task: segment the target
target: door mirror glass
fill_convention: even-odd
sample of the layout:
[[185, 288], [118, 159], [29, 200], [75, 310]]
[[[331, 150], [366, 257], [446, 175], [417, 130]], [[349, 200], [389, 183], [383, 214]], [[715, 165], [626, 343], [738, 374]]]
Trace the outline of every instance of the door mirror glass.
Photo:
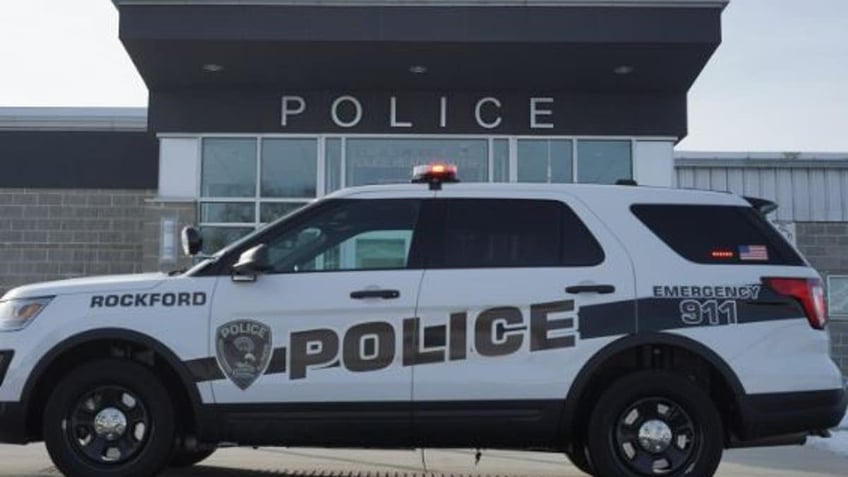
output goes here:
[[271, 268], [267, 246], [264, 244], [261, 244], [249, 249], [241, 254], [237, 263], [233, 265], [233, 280], [244, 280], [251, 281], [255, 280], [257, 274], [270, 270]]
[[201, 251], [203, 243], [202, 237], [198, 229], [191, 226], [185, 226], [181, 232], [181, 244], [184, 254], [190, 256], [195, 256]]

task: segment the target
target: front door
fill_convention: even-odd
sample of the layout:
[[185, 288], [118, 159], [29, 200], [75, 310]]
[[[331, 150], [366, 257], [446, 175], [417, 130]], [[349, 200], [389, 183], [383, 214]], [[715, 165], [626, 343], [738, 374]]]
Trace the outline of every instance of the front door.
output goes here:
[[372, 444], [404, 442], [410, 437], [411, 368], [404, 367], [400, 346], [403, 320], [414, 315], [418, 289], [423, 272], [410, 261], [421, 200], [417, 199], [353, 199], [330, 201], [291, 224], [283, 221], [256, 241], [267, 245], [272, 269], [250, 281], [228, 275], [220, 277], [213, 301], [210, 345], [226, 378], [213, 382], [214, 399], [225, 411], [226, 427], [238, 436], [255, 436], [252, 441], [298, 444]]

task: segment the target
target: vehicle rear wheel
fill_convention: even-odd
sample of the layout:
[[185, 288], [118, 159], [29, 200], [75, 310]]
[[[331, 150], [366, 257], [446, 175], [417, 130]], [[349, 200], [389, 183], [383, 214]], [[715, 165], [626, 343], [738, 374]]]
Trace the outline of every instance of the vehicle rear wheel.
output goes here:
[[210, 448], [206, 449], [199, 449], [190, 451], [186, 450], [176, 450], [171, 459], [169, 465], [170, 467], [179, 468], [189, 467], [199, 463], [212, 455], [216, 450], [216, 448]]
[[604, 392], [594, 409], [590, 419], [588, 445], [596, 475], [603, 477], [646, 476], [713, 476], [720, 462], [723, 448], [723, 433], [721, 417], [706, 392], [684, 376], [666, 371], [642, 371], [619, 379]]
[[58, 469], [68, 477], [86, 476], [95, 477], [117, 476], [124, 477], [138, 477], [156, 475], [168, 464], [174, 444], [174, 413], [169, 395], [157, 376], [142, 365], [126, 360], [109, 359], [84, 364], [67, 374], [57, 385], [48, 400], [44, 415], [43, 434], [48, 453]]

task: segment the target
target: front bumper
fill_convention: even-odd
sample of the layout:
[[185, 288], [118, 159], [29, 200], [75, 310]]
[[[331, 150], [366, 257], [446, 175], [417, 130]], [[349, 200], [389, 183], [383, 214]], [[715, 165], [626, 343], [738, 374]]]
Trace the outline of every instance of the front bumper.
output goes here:
[[845, 414], [848, 398], [845, 389], [833, 389], [831, 390], [800, 392], [744, 395], [737, 397], [742, 428], [738, 429], [741, 447], [744, 447], [744, 442], [784, 435], [817, 433], [837, 426]]
[[[23, 406], [17, 402], [0, 402], [0, 443], [10, 443], [21, 444], [27, 442], [26, 424], [24, 414]], [[6, 376], [9, 366], [14, 355], [13, 351], [5, 351], [0, 351], [0, 386], [2, 386]]]
[[14, 355], [14, 351], [9, 350], [0, 351], [0, 385], [1, 387], [5, 379], [6, 373], [8, 369]]
[[19, 403], [15, 402], [0, 402], [0, 443], [20, 444], [24, 444], [28, 442], [28, 438], [25, 419], [23, 406]]

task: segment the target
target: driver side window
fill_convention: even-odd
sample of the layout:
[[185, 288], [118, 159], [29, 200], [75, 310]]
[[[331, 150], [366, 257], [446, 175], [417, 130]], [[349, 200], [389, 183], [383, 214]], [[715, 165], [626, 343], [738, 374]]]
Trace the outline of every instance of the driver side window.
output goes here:
[[353, 200], [341, 201], [334, 207], [329, 208], [296, 227], [266, 241], [274, 273], [291, 273], [355, 270], [401, 269], [407, 266], [421, 201], [412, 199], [386, 199], [382, 200]]

